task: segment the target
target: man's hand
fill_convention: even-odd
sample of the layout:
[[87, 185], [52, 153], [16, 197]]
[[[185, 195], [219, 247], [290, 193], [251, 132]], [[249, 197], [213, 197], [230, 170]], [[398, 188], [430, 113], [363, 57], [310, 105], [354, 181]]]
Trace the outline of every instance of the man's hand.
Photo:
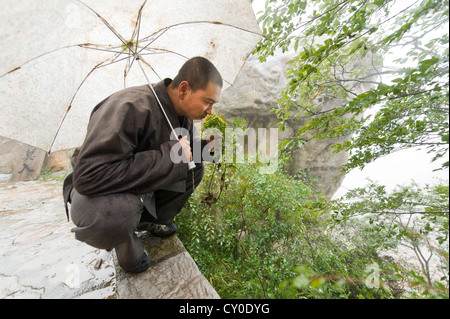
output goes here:
[[187, 136], [185, 136], [180, 139], [179, 138], [179, 142], [183, 150], [184, 156], [186, 157], [187, 161], [188, 162], [192, 161], [192, 154], [190, 144], [188, 140], [187, 141]]

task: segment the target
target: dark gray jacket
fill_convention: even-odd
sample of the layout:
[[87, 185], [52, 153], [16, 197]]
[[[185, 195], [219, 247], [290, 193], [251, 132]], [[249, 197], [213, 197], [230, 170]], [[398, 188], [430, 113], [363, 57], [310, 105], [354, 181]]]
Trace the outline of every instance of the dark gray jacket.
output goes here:
[[[171, 140], [171, 131], [153, 93], [148, 85], [143, 85], [124, 89], [113, 94], [98, 104], [92, 112], [83, 145], [74, 152], [72, 160], [73, 173], [69, 174], [64, 183], [64, 197], [66, 204], [70, 201], [70, 193], [73, 186], [81, 194], [87, 196], [98, 196], [124, 192], [129, 192], [143, 195], [144, 204], [149, 210], [153, 210], [151, 196], [144, 195], [155, 190], [162, 189], [184, 193], [188, 168], [187, 163], [173, 163], [170, 157], [171, 147], [179, 141]], [[153, 86], [174, 128], [180, 127], [180, 122], [167, 92], [166, 87], [171, 83], [170, 78], [153, 85]], [[184, 128], [190, 132], [191, 149], [193, 138], [193, 122], [186, 118], [182, 121]]]

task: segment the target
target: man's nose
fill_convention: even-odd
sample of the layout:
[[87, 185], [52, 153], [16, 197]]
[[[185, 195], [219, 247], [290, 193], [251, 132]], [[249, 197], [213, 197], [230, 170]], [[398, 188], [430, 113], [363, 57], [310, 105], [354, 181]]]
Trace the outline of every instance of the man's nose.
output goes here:
[[209, 115], [213, 114], [212, 113], [212, 105], [211, 105], [206, 109], [206, 113]]

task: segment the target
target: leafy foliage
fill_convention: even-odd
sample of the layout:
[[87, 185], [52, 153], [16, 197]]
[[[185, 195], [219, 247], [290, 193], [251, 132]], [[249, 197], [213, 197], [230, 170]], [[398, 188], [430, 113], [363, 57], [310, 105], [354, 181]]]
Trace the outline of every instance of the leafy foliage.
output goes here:
[[[301, 0], [289, 1], [267, 0], [265, 10], [259, 18], [266, 36], [255, 51], [262, 61], [279, 51], [293, 50], [296, 54], [287, 71], [289, 82], [283, 93], [275, 112], [281, 121], [280, 127], [284, 129], [288, 121], [300, 117], [310, 117], [309, 121], [298, 133], [294, 140], [348, 136], [353, 136], [347, 142], [333, 146], [336, 152], [343, 150], [350, 151], [350, 160], [344, 168], [344, 173], [355, 167], [362, 167], [373, 160], [397, 150], [413, 147], [424, 147], [434, 155], [434, 161], [448, 155], [449, 135], [449, 97], [448, 2], [439, 0], [411, 1], [376, 0], [309, 1]], [[396, 66], [382, 65], [392, 52], [402, 52]], [[334, 108], [322, 111], [322, 105], [317, 102], [318, 97], [335, 100]], [[365, 116], [369, 109], [376, 109], [375, 116]], [[448, 168], [448, 160], [441, 165]]]
[[[298, 237], [305, 231], [303, 221], [314, 220], [313, 216], [321, 213], [322, 206], [326, 204], [322, 196], [316, 200], [310, 199], [314, 192], [299, 181], [281, 176], [260, 174], [256, 166], [242, 164], [226, 175], [224, 192], [218, 201], [213, 204], [204, 200], [209, 194], [208, 183], [202, 183], [188, 203], [184, 212], [176, 218], [181, 230], [180, 237], [206, 277], [210, 280], [223, 298], [275, 298], [280, 296], [277, 288], [280, 282], [293, 275], [294, 269], [299, 261], [299, 255], [292, 254], [300, 245]], [[207, 182], [213, 173], [213, 165], [208, 165], [205, 180]]]
[[[357, 229], [350, 232], [362, 239], [361, 243], [368, 249], [386, 254], [393, 249], [402, 248], [409, 251], [417, 257], [417, 262], [421, 266], [417, 269], [401, 270], [390, 265], [390, 269], [396, 272], [398, 277], [407, 282], [409, 288], [421, 285], [421, 297], [448, 297], [448, 267], [449, 251], [448, 242], [449, 206], [448, 201], [449, 187], [443, 185], [421, 188], [414, 184], [397, 188], [389, 194], [384, 187], [371, 183], [365, 187], [352, 190], [342, 200], [335, 202], [332, 215], [329, 221], [330, 225], [339, 229], [346, 228], [357, 222]], [[408, 292], [418, 297], [417, 290]], [[432, 267], [433, 262], [440, 266]]]
[[[207, 165], [204, 181], [176, 220], [180, 227], [180, 237], [204, 274], [223, 298], [401, 298], [448, 298], [448, 184], [422, 189], [412, 185], [389, 192], [382, 186], [373, 184], [350, 192], [346, 198], [330, 202], [309, 184], [280, 170], [273, 174], [260, 174], [257, 164], [221, 165]], [[308, 121], [291, 140], [280, 143], [281, 147], [292, 150], [312, 138], [347, 137], [347, 141], [333, 146], [336, 151], [349, 151], [350, 159], [343, 171], [361, 167], [381, 156], [403, 148], [426, 147], [438, 161], [448, 153], [449, 136], [448, 45], [448, 1], [348, 0], [333, 1], [279, 0], [266, 0], [266, 8], [259, 18], [266, 36], [256, 49], [261, 61], [280, 51], [295, 50], [287, 72], [289, 82], [282, 94], [276, 112], [283, 130], [291, 120], [307, 117]], [[421, 267], [413, 268], [392, 258], [389, 254], [400, 247], [411, 249]], [[405, 52], [394, 68], [384, 64], [394, 48]], [[438, 279], [431, 266], [432, 258], [438, 258], [441, 275]], [[323, 110], [320, 100], [332, 100], [332, 108]], [[288, 149], [279, 159], [290, 158]], [[441, 168], [449, 167], [446, 161]], [[375, 115], [366, 114], [371, 109]]]
[[[176, 221], [180, 229], [179, 236], [203, 273], [222, 298], [399, 298], [405, 290], [404, 283], [409, 287], [409, 296], [419, 297], [448, 298], [448, 276], [439, 280], [431, 280], [430, 260], [426, 257], [419, 260], [424, 266], [418, 270], [398, 264], [385, 256], [386, 252], [406, 242], [410, 244], [419, 257], [424, 255], [425, 250], [436, 254], [442, 258], [443, 270], [448, 268], [448, 186], [438, 186], [425, 191], [414, 187], [406, 187], [389, 195], [383, 186], [371, 185], [362, 189], [357, 189], [341, 200], [329, 201], [306, 180], [304, 175], [292, 176], [285, 174], [281, 162], [275, 174], [261, 174], [261, 163], [250, 164], [247, 160], [246, 164], [226, 163], [214, 163], [206, 164], [204, 179], [193, 195]], [[403, 214], [421, 214], [421, 219], [411, 227], [400, 222]], [[243, 129], [245, 122], [235, 120], [232, 127]], [[368, 220], [361, 223], [358, 217], [369, 216]], [[435, 249], [430, 240], [432, 236], [439, 248]]]
[[[380, 187], [374, 187], [379, 193], [368, 191], [363, 200], [347, 204], [346, 200], [329, 202], [322, 194], [298, 179], [279, 171], [275, 174], [260, 174], [257, 164], [241, 164], [227, 171], [224, 180], [214, 176], [214, 165], [208, 164], [204, 181], [197, 189], [176, 221], [180, 229], [179, 236], [205, 276], [223, 298], [392, 298], [400, 296], [404, 290], [401, 283], [406, 282], [409, 288], [415, 285], [413, 297], [422, 298], [428, 296], [444, 298], [448, 292], [448, 278], [429, 283], [423, 272], [402, 266], [383, 256], [388, 249], [398, 246], [402, 239], [416, 237], [420, 241], [428, 235], [427, 229], [438, 230], [439, 240], [448, 245], [448, 214], [440, 217], [431, 213], [427, 222], [422, 222], [423, 228], [406, 230], [391, 225], [388, 221], [365, 222], [348, 231], [349, 221], [366, 212], [371, 215], [373, 207], [369, 200], [388, 210], [400, 212], [402, 207], [408, 206], [404, 198], [417, 199], [417, 194], [411, 193], [387, 195]], [[432, 190], [432, 194], [422, 194], [422, 204], [428, 203], [429, 207], [435, 207], [437, 200], [441, 204], [448, 187], [437, 187]], [[220, 188], [220, 183], [224, 183], [222, 195], [214, 204], [206, 200], [211, 190], [208, 181], [214, 177], [214, 186]], [[374, 265], [379, 269], [379, 285], [368, 286], [369, 268]], [[448, 248], [441, 248], [442, 258], [448, 262]], [[433, 217], [438, 218], [434, 223]], [[419, 248], [423, 250], [423, 243]]]

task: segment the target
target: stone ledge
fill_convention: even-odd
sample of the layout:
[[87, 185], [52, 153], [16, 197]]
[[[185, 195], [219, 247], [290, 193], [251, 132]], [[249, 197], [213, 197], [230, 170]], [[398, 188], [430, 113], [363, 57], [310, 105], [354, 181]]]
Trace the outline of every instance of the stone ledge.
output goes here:
[[181, 241], [175, 236], [164, 239], [149, 235], [145, 231], [141, 239], [152, 260], [152, 266], [145, 272], [138, 274], [133, 274], [125, 272], [118, 264], [116, 257], [114, 253], [114, 263], [116, 270], [116, 291], [118, 299], [219, 299], [220, 297], [204, 276], [200, 272], [194, 261], [185, 248]]

